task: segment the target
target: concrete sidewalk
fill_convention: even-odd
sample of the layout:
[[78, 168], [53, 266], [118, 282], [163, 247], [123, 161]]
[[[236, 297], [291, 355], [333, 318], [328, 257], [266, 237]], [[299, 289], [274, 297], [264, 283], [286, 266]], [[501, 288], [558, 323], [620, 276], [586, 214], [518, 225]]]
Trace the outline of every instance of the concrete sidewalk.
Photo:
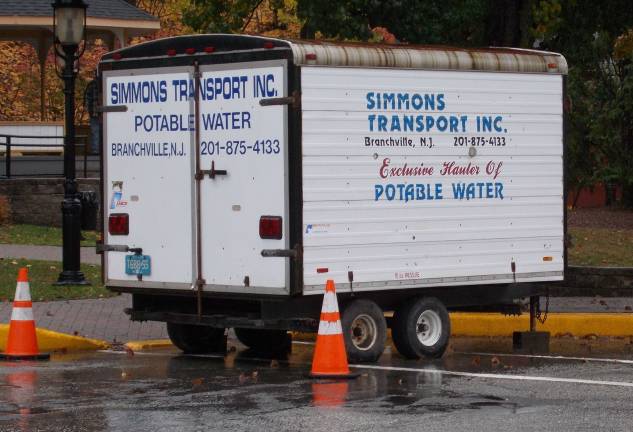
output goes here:
[[[153, 322], [131, 322], [124, 309], [131, 306], [131, 295], [125, 294], [105, 299], [93, 299], [41, 302], [34, 303], [34, 312], [37, 326], [51, 330], [71, 334], [75, 334], [100, 340], [123, 342], [146, 339], [162, 339], [167, 337], [165, 324]], [[601, 313], [615, 313], [632, 314], [633, 297], [551, 297], [549, 312], [559, 312], [582, 313], [586, 312]], [[61, 260], [61, 247], [48, 246], [10, 245], [0, 244], [0, 258], [26, 258], [57, 261]], [[95, 253], [95, 248], [82, 248], [82, 262], [100, 264], [100, 256]], [[0, 323], [8, 323], [10, 318], [12, 302], [2, 302], [0, 306]], [[540, 302], [545, 308], [545, 298]]]
[[[167, 337], [165, 323], [147, 322], [131, 322], [128, 316], [124, 314], [124, 308], [131, 307], [132, 301], [131, 295], [126, 294], [105, 299], [90, 299], [42, 302], [35, 302], [33, 308], [37, 326], [55, 331], [109, 341], [126, 342], [131, 340], [150, 339], [161, 339]], [[0, 244], [0, 258], [21, 258], [52, 261], [62, 261], [62, 248], [57, 246], [16, 245], [10, 244]], [[81, 262], [89, 264], [101, 264], [101, 256], [95, 253], [95, 247], [81, 247]], [[1, 302], [0, 307], [0, 323], [8, 323], [10, 319], [12, 302]]]
[[[69, 334], [74, 334], [90, 338], [104, 340], [108, 342], [125, 342], [133, 340], [154, 339], [162, 339], [167, 337], [165, 324], [156, 322], [132, 322], [124, 312], [124, 308], [131, 307], [132, 301], [131, 295], [125, 294], [105, 299], [91, 299], [39, 302], [32, 303], [37, 327]], [[0, 323], [8, 323], [11, 315], [12, 302], [1, 302], [0, 307]]]
[[[0, 258], [24, 258], [37, 260], [58, 261], [62, 261], [62, 248], [58, 246], [17, 245], [11, 244], [0, 244]], [[101, 264], [101, 256], [96, 254], [95, 247], [81, 247], [81, 262], [89, 264]]]
[[[165, 324], [156, 322], [132, 322], [124, 312], [124, 308], [131, 307], [131, 295], [123, 294], [111, 298], [40, 302], [34, 302], [34, 313], [37, 326], [62, 333], [75, 334], [91, 338], [109, 341], [126, 342], [134, 340], [153, 339], [163, 339], [167, 337]], [[633, 298], [604, 298], [568, 297], [568, 298], [550, 298], [550, 312], [567, 312], [580, 313], [584, 312], [603, 313], [621, 313], [632, 314], [628, 309], [633, 303]], [[5, 323], [9, 322], [12, 306], [12, 302], [2, 302], [0, 306], [0, 322]]]

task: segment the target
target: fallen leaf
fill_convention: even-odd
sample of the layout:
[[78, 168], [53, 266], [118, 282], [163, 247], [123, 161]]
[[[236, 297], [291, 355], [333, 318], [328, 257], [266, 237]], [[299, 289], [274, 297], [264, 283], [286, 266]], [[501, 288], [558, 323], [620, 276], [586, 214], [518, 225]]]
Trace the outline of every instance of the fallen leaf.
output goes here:
[[471, 362], [471, 365], [479, 367], [480, 365], [481, 360], [479, 356], [474, 356]]
[[491, 364], [494, 368], [495, 367], [501, 364], [501, 362], [498, 357], [494, 356], [491, 360]]
[[204, 380], [204, 378], [196, 378], [192, 379], [192, 385], [195, 387], [201, 386], [203, 384]]

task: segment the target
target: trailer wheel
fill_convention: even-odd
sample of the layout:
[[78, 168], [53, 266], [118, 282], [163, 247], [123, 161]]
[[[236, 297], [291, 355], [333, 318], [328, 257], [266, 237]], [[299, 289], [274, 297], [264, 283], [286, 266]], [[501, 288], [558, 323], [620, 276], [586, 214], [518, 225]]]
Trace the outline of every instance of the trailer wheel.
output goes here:
[[371, 301], [363, 299], [353, 301], [346, 306], [342, 312], [341, 321], [348, 361], [353, 362], [373, 362], [377, 361], [384, 351], [387, 331], [386, 321], [382, 310], [377, 304]]
[[195, 354], [212, 353], [226, 353], [226, 342], [225, 329], [212, 327], [168, 322], [167, 327], [168, 335], [173, 344], [185, 353]]
[[392, 336], [394, 344], [400, 354], [410, 359], [417, 359], [421, 357], [438, 358], [442, 356], [448, 345], [450, 330], [450, 319], [444, 304], [437, 299], [430, 297], [422, 297], [413, 302], [407, 302], [395, 311], [392, 326]]
[[234, 328], [237, 339], [242, 343], [254, 351], [262, 353], [268, 353], [272, 354], [289, 352], [291, 349], [291, 337], [286, 330], [261, 329], [243, 328]]

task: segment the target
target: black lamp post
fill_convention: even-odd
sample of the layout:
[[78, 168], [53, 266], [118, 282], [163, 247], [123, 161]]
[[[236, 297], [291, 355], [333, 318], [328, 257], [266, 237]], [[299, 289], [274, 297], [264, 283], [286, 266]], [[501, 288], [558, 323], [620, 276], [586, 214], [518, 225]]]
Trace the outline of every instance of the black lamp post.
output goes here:
[[88, 283], [80, 269], [81, 207], [77, 189], [75, 166], [75, 127], [74, 122], [75, 100], [75, 79], [76, 75], [75, 64], [84, 51], [79, 51], [80, 43], [85, 39], [86, 13], [87, 5], [81, 0], [56, 0], [52, 5], [54, 12], [54, 41], [55, 53], [63, 67], [60, 77], [64, 82], [65, 108], [64, 166], [64, 198], [62, 204], [63, 262], [63, 269], [57, 281], [57, 285], [83, 285]]

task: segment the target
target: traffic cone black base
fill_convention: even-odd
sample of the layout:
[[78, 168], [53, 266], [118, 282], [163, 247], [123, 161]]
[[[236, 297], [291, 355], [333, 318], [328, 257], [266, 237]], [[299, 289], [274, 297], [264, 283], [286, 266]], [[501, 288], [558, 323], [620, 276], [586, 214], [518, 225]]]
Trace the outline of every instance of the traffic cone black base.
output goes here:
[[50, 353], [43, 353], [32, 355], [11, 355], [3, 353], [0, 353], [0, 360], [13, 361], [37, 360], [50, 360]]

